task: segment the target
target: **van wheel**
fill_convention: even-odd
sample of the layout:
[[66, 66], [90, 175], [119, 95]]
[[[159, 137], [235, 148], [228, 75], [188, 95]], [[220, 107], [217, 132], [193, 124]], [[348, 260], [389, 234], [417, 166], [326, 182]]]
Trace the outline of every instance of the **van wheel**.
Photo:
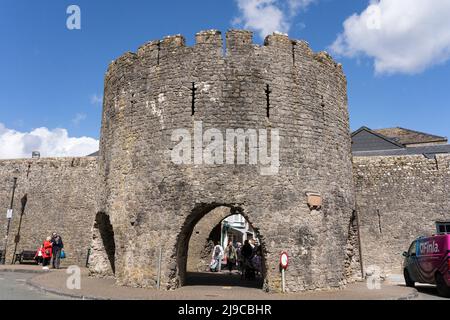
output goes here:
[[446, 284], [444, 279], [442, 275], [438, 272], [436, 275], [436, 282], [438, 294], [443, 297], [450, 297], [450, 287]]
[[415, 283], [411, 278], [408, 271], [406, 270], [408, 269], [404, 269], [404, 276], [405, 282], [407, 287], [414, 287], [415, 285]]

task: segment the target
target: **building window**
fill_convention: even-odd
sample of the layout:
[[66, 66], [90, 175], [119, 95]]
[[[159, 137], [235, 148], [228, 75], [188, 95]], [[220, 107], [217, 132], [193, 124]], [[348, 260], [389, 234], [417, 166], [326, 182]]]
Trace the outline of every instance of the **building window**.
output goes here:
[[437, 232], [440, 234], [444, 234], [445, 233], [450, 234], [450, 222], [437, 222], [436, 224], [437, 228]]

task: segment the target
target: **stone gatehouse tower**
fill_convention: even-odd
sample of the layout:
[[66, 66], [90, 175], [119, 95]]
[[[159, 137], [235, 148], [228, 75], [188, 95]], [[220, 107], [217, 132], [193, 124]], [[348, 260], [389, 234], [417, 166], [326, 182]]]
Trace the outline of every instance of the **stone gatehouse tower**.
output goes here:
[[[106, 72], [99, 166], [101, 176], [90, 271], [102, 275], [115, 274], [119, 284], [154, 288], [158, 280], [158, 267], [161, 260], [160, 282], [163, 289], [174, 289], [185, 283], [189, 239], [196, 224], [211, 211], [220, 207], [230, 208], [230, 213], [242, 213], [256, 230], [263, 244], [265, 288], [272, 291], [280, 291], [279, 255], [284, 249], [292, 256], [286, 284], [289, 291], [336, 287], [345, 284], [348, 256], [347, 251], [354, 209], [351, 150], [345, 77], [341, 67], [325, 53], [313, 53], [306, 42], [293, 40], [282, 34], [268, 35], [263, 46], [253, 45], [251, 32], [232, 30], [227, 33], [225, 53], [221, 33], [217, 31], [200, 32], [196, 36], [196, 45], [187, 47], [182, 36], [173, 36], [145, 44], [135, 53], [127, 53], [112, 63]], [[203, 130], [216, 129], [224, 133], [228, 129], [279, 130], [279, 171], [272, 175], [261, 175], [261, 165], [246, 164], [175, 164], [170, 155], [179, 141], [173, 141], [173, 130], [186, 129], [194, 136], [194, 129], [200, 121]], [[307, 203], [310, 192], [319, 195], [323, 203], [316, 207]], [[195, 152], [193, 143], [192, 158]]]

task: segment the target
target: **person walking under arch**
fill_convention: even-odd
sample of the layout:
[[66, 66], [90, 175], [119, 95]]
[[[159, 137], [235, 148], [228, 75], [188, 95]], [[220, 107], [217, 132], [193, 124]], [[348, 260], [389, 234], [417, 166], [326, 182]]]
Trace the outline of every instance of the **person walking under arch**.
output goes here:
[[242, 269], [243, 263], [243, 259], [241, 251], [242, 249], [242, 243], [238, 242], [237, 241], [236, 252], [236, 263], [238, 272], [241, 274], [242, 277], [243, 271], [243, 267]]
[[237, 253], [232, 241], [229, 241], [228, 245], [225, 250], [225, 256], [227, 263], [227, 267], [229, 271], [230, 276], [236, 263]]
[[253, 280], [255, 277], [255, 272], [253, 267], [252, 266], [252, 260], [254, 253], [254, 251], [249, 241], [245, 239], [244, 245], [241, 250], [241, 254], [243, 258], [243, 274], [245, 279], [248, 280]]
[[216, 272], [221, 272], [222, 258], [223, 260], [224, 252], [223, 247], [220, 245], [218, 241], [216, 241], [215, 244], [215, 246], [213, 250], [212, 256], [211, 271]]

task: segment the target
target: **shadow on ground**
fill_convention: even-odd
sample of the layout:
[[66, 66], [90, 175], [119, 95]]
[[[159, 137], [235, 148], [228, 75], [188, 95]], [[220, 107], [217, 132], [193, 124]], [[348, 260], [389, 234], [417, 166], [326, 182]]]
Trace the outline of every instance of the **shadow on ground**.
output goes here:
[[247, 280], [241, 279], [240, 275], [236, 273], [232, 273], [231, 275], [226, 271], [222, 273], [203, 272], [205, 273], [195, 272], [188, 272], [186, 280], [186, 286], [211, 286], [234, 287], [240, 287], [262, 289], [263, 285], [263, 277], [258, 277], [254, 280]]
[[[435, 285], [425, 284], [423, 284], [419, 283], [421, 284], [416, 284], [414, 288], [421, 294], [425, 295], [429, 298], [435, 298], [440, 300], [443, 299], [447, 299], [444, 297], [440, 296]], [[399, 287], [403, 287], [406, 288], [408, 287], [404, 284], [400, 284]]]
[[428, 295], [432, 295], [438, 297], [439, 297], [439, 295], [435, 286], [430, 286], [416, 285], [415, 288], [421, 293], [427, 294]]

